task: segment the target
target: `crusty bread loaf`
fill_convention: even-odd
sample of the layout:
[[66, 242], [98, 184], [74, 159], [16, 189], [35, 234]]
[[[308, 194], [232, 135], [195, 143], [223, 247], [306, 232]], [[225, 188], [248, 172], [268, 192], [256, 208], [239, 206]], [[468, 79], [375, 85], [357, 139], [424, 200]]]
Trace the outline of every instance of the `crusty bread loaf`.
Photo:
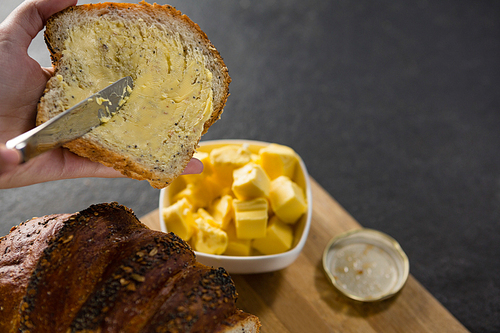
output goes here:
[[134, 88], [127, 102], [111, 120], [65, 146], [75, 153], [114, 168], [131, 178], [149, 181], [154, 188], [164, 188], [182, 172], [195, 151], [201, 137], [220, 116], [229, 94], [228, 89], [230, 79], [227, 68], [218, 52], [201, 29], [187, 17], [171, 6], [152, 5], [142, 2], [138, 4], [112, 3], [92, 4], [70, 7], [52, 16], [46, 24], [45, 38], [56, 73], [49, 81], [38, 106], [37, 125], [44, 122], [122, 77], [129, 75], [134, 79]]
[[117, 203], [94, 205], [79, 213], [54, 215], [31, 219], [12, 229], [8, 235], [0, 239], [0, 332], [51, 332], [227, 332], [250, 333], [259, 331], [260, 324], [257, 317], [237, 309], [235, 304], [237, 296], [234, 284], [223, 268], [214, 269], [197, 263], [193, 252], [186, 243], [172, 233], [168, 234], [151, 230], [140, 222], [131, 211]]

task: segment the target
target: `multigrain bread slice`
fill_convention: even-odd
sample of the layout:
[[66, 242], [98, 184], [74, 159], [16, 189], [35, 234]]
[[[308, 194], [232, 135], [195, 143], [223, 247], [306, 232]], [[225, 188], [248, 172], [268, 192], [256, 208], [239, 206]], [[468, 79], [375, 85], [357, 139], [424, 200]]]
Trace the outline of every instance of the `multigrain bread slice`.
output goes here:
[[237, 291], [231, 278], [223, 268], [212, 268], [196, 262], [195, 254], [186, 243], [172, 233], [167, 234], [149, 229], [139, 221], [131, 210], [115, 203], [94, 205], [80, 212], [72, 214], [54, 214], [29, 220], [12, 229], [8, 235], [0, 238], [0, 295], [9, 297], [0, 297], [0, 332], [45, 332], [49, 333], [90, 332], [199, 332], [222, 333], [257, 333], [260, 328], [260, 321], [256, 316], [239, 310], [236, 305]]
[[48, 82], [38, 107], [37, 124], [44, 122], [115, 81], [130, 74], [134, 81], [134, 88], [127, 102], [111, 120], [65, 146], [76, 154], [115, 168], [129, 177], [141, 180], [148, 180], [154, 188], [163, 188], [180, 175], [195, 152], [200, 138], [221, 115], [229, 93], [228, 87], [231, 80], [223, 60], [204, 32], [186, 16], [171, 6], [152, 5], [143, 1], [138, 4], [112, 3], [93, 4], [70, 7], [52, 16], [46, 24], [45, 38], [56, 73]]

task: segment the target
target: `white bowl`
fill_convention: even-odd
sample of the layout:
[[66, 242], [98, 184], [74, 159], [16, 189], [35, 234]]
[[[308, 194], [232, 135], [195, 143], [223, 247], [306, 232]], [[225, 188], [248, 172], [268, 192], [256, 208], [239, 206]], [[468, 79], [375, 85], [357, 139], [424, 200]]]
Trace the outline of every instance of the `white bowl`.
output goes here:
[[[305, 189], [307, 204], [307, 211], [296, 224], [293, 247], [288, 251], [279, 254], [267, 255], [241, 256], [213, 255], [194, 251], [199, 262], [208, 266], [225, 268], [229, 273], [236, 274], [246, 274], [261, 273], [275, 271], [285, 268], [294, 262], [303, 249], [310, 229], [312, 210], [312, 198], [310, 182], [306, 167], [300, 156], [298, 158], [300, 167], [293, 180], [300, 186]], [[215, 140], [200, 142], [199, 151], [204, 151], [230, 144], [233, 145], [247, 145], [252, 152], [258, 152], [259, 149], [265, 147], [271, 143], [257, 141], [243, 140]], [[163, 208], [170, 204], [169, 193], [172, 187], [168, 187], [160, 191], [159, 206], [160, 227], [163, 232], [168, 232], [164, 221], [162, 212]]]

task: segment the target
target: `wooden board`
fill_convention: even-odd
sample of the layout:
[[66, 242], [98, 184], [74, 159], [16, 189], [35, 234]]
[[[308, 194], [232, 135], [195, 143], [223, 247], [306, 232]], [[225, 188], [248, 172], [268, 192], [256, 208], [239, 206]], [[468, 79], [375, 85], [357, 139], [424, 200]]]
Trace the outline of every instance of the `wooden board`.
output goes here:
[[[362, 303], [350, 300], [344, 296], [333, 287], [322, 269], [322, 253], [331, 238], [343, 232], [361, 227], [318, 183], [311, 179], [313, 202], [312, 224], [309, 236], [303, 252], [293, 264], [282, 270], [270, 273], [247, 275], [231, 275], [235, 283], [239, 296], [238, 307], [259, 317], [262, 323], [262, 332], [266, 333], [281, 332], [368, 332], [467, 332], [466, 328], [462, 325], [411, 275], [400, 293], [388, 300], [372, 303]], [[151, 228], [159, 230], [158, 209], [140, 219]]]

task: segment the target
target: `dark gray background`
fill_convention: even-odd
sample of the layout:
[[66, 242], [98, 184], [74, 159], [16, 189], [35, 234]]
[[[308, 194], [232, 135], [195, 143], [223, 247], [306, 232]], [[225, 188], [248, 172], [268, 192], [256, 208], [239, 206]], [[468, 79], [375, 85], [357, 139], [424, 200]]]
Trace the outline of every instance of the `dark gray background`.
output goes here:
[[[240, 138], [276, 142], [291, 146], [302, 156], [312, 176], [364, 226], [383, 231], [397, 239], [409, 256], [412, 274], [468, 329], [475, 332], [500, 332], [500, 326], [500, 63], [500, 2], [491, 0], [416, 0], [301, 1], [295, 0], [252, 1], [251, 0], [169, 1], [201, 26], [223, 57], [232, 77], [231, 94], [221, 120], [214, 125], [203, 139]], [[77, 211], [97, 202], [117, 201], [133, 209], [139, 217], [157, 208], [158, 192], [144, 182], [120, 179], [82, 179], [55, 182], [16, 189], [0, 191], [0, 236], [8, 233], [10, 227], [32, 217], [52, 213]], [[40, 35], [30, 48], [30, 54], [46, 66], [51, 63]], [[2, 20], [21, 0], [1, 0], [0, 15]]]

